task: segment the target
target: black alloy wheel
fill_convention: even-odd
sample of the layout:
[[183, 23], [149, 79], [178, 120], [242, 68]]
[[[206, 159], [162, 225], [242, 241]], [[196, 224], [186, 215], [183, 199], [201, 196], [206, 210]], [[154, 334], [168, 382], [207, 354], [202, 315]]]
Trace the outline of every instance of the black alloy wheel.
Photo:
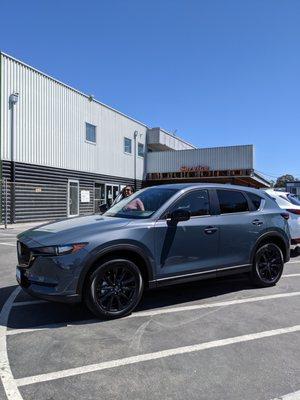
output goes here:
[[125, 259], [113, 259], [103, 263], [92, 273], [89, 280], [87, 298], [87, 304], [90, 309], [96, 316], [108, 318], [118, 318], [130, 314], [137, 305], [142, 295], [143, 289], [143, 282], [140, 270], [132, 261]]
[[283, 271], [284, 263], [283, 255], [281, 250], [276, 244], [272, 243], [268, 243], [261, 246], [257, 251], [255, 257], [252, 273], [252, 279], [255, 284], [261, 287], [266, 287], [274, 285], [278, 282], [281, 276]]

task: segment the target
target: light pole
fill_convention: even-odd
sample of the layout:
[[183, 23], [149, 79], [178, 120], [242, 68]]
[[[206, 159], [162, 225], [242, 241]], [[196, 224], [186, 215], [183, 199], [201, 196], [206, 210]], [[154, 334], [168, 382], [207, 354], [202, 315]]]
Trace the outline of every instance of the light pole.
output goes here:
[[137, 156], [136, 151], [137, 145], [136, 147], [136, 142], [138, 134], [138, 131], [134, 131], [134, 189], [136, 192], [136, 186], [137, 188], [136, 181], [136, 160]]
[[9, 107], [11, 115], [10, 114], [11, 120], [11, 125], [10, 129], [11, 137], [11, 188], [11, 213], [10, 211], [11, 217], [11, 223], [14, 223], [15, 195], [15, 186], [14, 188], [15, 182], [15, 119], [14, 110], [19, 98], [19, 93], [15, 92], [9, 96]]

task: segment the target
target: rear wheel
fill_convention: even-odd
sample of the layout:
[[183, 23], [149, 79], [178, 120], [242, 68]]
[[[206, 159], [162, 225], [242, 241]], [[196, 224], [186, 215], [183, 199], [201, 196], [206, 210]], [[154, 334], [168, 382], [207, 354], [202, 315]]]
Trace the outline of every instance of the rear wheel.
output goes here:
[[88, 279], [86, 287], [85, 300], [88, 307], [97, 317], [110, 319], [122, 317], [130, 314], [140, 301], [143, 291], [143, 281], [141, 273], [138, 267], [132, 261], [125, 259], [111, 259], [98, 266], [91, 274]]
[[279, 280], [281, 276], [283, 271], [284, 263], [283, 255], [281, 250], [276, 244], [272, 243], [265, 243], [258, 248], [255, 255], [252, 269], [251, 274], [251, 280], [256, 286], [261, 287], [267, 287], [275, 285]]

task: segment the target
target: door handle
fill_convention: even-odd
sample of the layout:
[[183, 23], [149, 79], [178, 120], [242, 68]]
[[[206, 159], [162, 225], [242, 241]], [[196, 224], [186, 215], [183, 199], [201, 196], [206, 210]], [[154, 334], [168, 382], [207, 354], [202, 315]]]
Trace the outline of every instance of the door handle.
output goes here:
[[263, 225], [263, 221], [259, 220], [260, 219], [256, 219], [252, 221], [252, 224], [258, 226], [259, 226]]
[[218, 231], [218, 228], [212, 226], [208, 226], [208, 227], [204, 229], [204, 232], [207, 234], [212, 234]]

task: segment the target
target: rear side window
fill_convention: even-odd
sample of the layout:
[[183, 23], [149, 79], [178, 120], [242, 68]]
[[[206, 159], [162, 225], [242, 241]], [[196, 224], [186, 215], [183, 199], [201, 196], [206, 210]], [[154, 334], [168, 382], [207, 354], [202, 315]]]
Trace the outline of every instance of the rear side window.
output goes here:
[[251, 201], [255, 210], [258, 210], [260, 208], [262, 199], [261, 197], [253, 193], [249, 192], [247, 192], [247, 194]]
[[220, 210], [221, 214], [231, 213], [244, 212], [249, 211], [248, 203], [246, 198], [243, 194], [242, 192], [230, 190], [217, 190], [218, 200], [219, 198]]
[[201, 216], [210, 214], [210, 207], [208, 191], [206, 190], [197, 190], [189, 193], [185, 195], [175, 203], [172, 207], [170, 211], [171, 212], [177, 209], [184, 209], [190, 212], [192, 216]]

